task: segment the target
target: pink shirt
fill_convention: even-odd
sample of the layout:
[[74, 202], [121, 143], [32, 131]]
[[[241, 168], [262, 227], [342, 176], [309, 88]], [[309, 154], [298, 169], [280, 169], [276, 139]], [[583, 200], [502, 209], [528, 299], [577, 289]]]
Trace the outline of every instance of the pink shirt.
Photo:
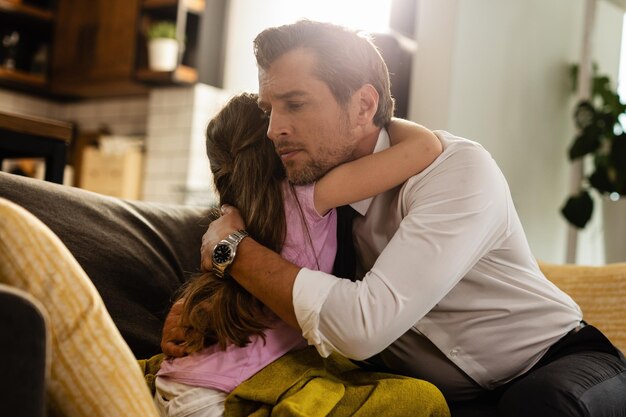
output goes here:
[[[216, 389], [229, 392], [264, 367], [289, 351], [306, 347], [306, 342], [300, 332], [290, 327], [276, 317], [271, 328], [265, 331], [265, 343], [261, 337], [252, 337], [250, 343], [242, 348], [231, 345], [223, 352], [216, 344], [197, 353], [181, 358], [169, 358], [162, 363], [158, 376], [170, 378], [174, 381], [190, 385]], [[336, 213], [334, 209], [322, 216], [315, 211], [313, 198], [314, 184], [293, 187], [295, 195], [291, 192], [289, 182], [283, 181], [283, 192], [287, 231], [281, 254], [286, 259], [299, 266], [331, 273], [337, 247], [336, 232]]]

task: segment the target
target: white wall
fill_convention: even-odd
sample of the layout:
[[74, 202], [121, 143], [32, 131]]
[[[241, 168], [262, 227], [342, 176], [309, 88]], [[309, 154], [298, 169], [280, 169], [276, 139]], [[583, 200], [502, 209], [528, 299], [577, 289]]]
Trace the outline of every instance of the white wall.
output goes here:
[[166, 87], [152, 89], [149, 99], [149, 113], [147, 123], [147, 132], [145, 144], [145, 177], [143, 185], [143, 200], [167, 203], [209, 206], [216, 203], [216, 195], [213, 189], [213, 180], [206, 154], [205, 133], [208, 120], [214, 116], [230, 97], [230, 93], [225, 90], [201, 84], [187, 87]]
[[[571, 116], [574, 103], [568, 84], [568, 66], [580, 58], [584, 1], [578, 0], [422, 0], [418, 13], [418, 50], [412, 86], [410, 118], [433, 128], [445, 129], [483, 144], [499, 164], [509, 183], [514, 200], [534, 253], [540, 259], [553, 262], [564, 262], [566, 225], [559, 212], [568, 191], [568, 163], [566, 153], [574, 133]], [[596, 31], [594, 43], [594, 59], [603, 71], [616, 78], [619, 61], [622, 21], [622, 13], [613, 6], [600, 1], [598, 5]], [[598, 234], [591, 227], [582, 234], [578, 261], [584, 263], [601, 263], [601, 251], [596, 250]]]
[[235, 92], [244, 91], [254, 92], [258, 90], [257, 74], [256, 65], [253, 54], [252, 43], [257, 34], [267, 27], [290, 23], [303, 18], [321, 21], [328, 21], [372, 32], [382, 31], [386, 28], [389, 15], [391, 0], [318, 0], [314, 1], [296, 0], [229, 0], [226, 22], [227, 39], [224, 74], [224, 88]]

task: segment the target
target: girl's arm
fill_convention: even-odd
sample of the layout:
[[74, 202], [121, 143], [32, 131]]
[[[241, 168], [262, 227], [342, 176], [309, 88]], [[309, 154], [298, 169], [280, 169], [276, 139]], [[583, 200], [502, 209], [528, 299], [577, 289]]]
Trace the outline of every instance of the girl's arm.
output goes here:
[[409, 121], [394, 118], [387, 128], [392, 146], [387, 149], [338, 166], [319, 179], [315, 186], [314, 199], [316, 211], [322, 215], [332, 208], [362, 200], [377, 195], [402, 183], [412, 176], [420, 172], [432, 163], [443, 152], [441, 143], [434, 133], [424, 127]]

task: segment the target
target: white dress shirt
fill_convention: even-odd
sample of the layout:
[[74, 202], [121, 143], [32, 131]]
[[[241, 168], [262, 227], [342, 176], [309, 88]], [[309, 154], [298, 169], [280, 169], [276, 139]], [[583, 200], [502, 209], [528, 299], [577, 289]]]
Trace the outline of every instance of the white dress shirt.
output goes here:
[[[508, 381], [530, 369], [553, 343], [579, 324], [582, 314], [576, 303], [545, 278], [532, 255], [513, 204], [505, 178], [488, 152], [479, 144], [438, 130], [436, 134], [443, 144], [443, 152], [429, 167], [400, 186], [375, 197], [352, 205], [363, 216], [355, 220], [353, 229], [363, 280], [354, 282], [317, 271], [302, 269], [297, 276], [293, 291], [295, 313], [304, 336], [324, 357], [335, 351], [353, 359], [362, 360], [381, 352], [409, 330], [416, 331], [429, 339], [447, 358], [484, 388], [491, 389]], [[383, 128], [379, 136], [375, 152], [389, 147], [389, 136]]]

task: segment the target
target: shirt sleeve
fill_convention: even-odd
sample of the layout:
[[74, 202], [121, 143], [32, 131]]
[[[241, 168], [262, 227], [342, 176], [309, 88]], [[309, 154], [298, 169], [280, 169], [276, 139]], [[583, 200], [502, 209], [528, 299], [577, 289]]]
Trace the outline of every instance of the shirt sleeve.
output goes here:
[[361, 360], [380, 352], [408, 330], [431, 310], [506, 233], [508, 218], [508, 188], [502, 174], [488, 153], [478, 146], [449, 156], [425, 175], [413, 177], [402, 187], [397, 208], [402, 219], [398, 229], [362, 281], [353, 282], [315, 271], [301, 270], [296, 279], [293, 296], [295, 311], [304, 336], [323, 355], [336, 351], [350, 358]]
[[309, 345], [314, 345], [321, 356], [328, 357], [332, 352], [337, 350], [329, 340], [325, 339], [323, 335], [319, 330], [320, 311], [332, 288], [342, 280], [324, 272], [311, 270], [306, 268], [302, 268], [297, 275], [293, 291], [294, 308], [296, 317], [299, 325], [302, 330], [303, 337], [307, 340]]

